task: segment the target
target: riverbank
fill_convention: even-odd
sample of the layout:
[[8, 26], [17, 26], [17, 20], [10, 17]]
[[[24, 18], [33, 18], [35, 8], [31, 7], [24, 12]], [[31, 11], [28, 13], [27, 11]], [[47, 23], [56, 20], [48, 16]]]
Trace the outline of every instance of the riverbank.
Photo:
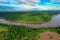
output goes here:
[[19, 22], [7, 20], [8, 21], [14, 23], [21, 24], [19, 23], [24, 24], [44, 24], [49, 22], [50, 21], [46, 22]]
[[58, 16], [53, 16], [51, 21], [43, 23], [34, 23], [36, 24], [31, 23], [27, 23], [21, 22], [23, 23], [19, 22], [21, 23], [17, 22], [4, 19], [0, 19], [0, 23], [4, 24], [13, 25], [21, 26], [21, 25], [26, 27], [33, 28], [50, 28], [59, 27], [60, 25], [60, 14], [56, 15]]

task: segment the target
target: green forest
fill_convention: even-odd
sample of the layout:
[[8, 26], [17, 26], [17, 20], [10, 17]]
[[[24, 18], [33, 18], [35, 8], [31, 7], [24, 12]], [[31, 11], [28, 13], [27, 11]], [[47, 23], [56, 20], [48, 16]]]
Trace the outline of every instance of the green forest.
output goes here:
[[0, 40], [40, 40], [40, 33], [45, 32], [55, 32], [59, 34], [60, 34], [60, 27], [52, 28], [42, 28], [36, 29], [32, 28], [28, 28], [24, 26], [9, 25], [1, 24], [0, 25]]
[[52, 16], [57, 15], [55, 13], [49, 12], [9, 12], [5, 13], [7, 12], [3, 13], [5, 12], [1, 13], [0, 11], [0, 18], [2, 18], [10, 21], [23, 22], [41, 22], [39, 23], [47, 22], [51, 20]]

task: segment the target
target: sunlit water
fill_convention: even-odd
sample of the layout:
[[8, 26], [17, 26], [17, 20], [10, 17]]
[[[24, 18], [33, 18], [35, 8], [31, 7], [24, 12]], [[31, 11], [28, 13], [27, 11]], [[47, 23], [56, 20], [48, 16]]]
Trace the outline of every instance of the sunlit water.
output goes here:
[[20, 23], [9, 22], [4, 19], [0, 19], [0, 23], [4, 24], [8, 24], [13, 25], [11, 24], [16, 25], [22, 25], [27, 27], [38, 28], [48, 27], [52, 27], [50, 28], [55, 27], [59, 27], [60, 25], [60, 14], [56, 15], [58, 16], [53, 16], [51, 21], [47, 23], [41, 24], [34, 24], [36, 25], [32, 24], [26, 24], [22, 23], [24, 24]]

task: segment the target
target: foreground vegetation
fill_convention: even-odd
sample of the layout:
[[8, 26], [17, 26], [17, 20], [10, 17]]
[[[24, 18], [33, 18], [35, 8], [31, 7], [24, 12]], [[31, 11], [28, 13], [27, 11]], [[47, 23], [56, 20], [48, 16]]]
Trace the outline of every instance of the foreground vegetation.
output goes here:
[[0, 18], [3, 18], [7, 20], [19, 22], [40, 22], [41, 23], [50, 21], [53, 15], [55, 15], [55, 13], [51, 12], [7, 12], [3, 13], [5, 12], [0, 12]]
[[56, 32], [60, 34], [60, 27], [54, 28], [38, 28], [40, 29], [27, 28], [23, 26], [10, 25], [0, 24], [0, 40], [40, 40], [40, 33], [48, 31], [49, 32]]

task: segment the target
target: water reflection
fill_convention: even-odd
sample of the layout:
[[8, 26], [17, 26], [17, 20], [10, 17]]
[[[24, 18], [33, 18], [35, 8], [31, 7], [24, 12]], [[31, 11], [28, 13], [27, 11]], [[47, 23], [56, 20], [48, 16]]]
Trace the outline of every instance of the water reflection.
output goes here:
[[51, 21], [47, 23], [43, 24], [34, 24], [36, 25], [32, 24], [23, 24], [19, 23], [9, 22], [4, 19], [0, 19], [0, 23], [7, 24], [13, 25], [11, 24], [16, 25], [23, 25], [27, 27], [37, 28], [48, 27], [56, 27], [60, 26], [60, 14], [56, 15], [58, 16], [53, 16]]

